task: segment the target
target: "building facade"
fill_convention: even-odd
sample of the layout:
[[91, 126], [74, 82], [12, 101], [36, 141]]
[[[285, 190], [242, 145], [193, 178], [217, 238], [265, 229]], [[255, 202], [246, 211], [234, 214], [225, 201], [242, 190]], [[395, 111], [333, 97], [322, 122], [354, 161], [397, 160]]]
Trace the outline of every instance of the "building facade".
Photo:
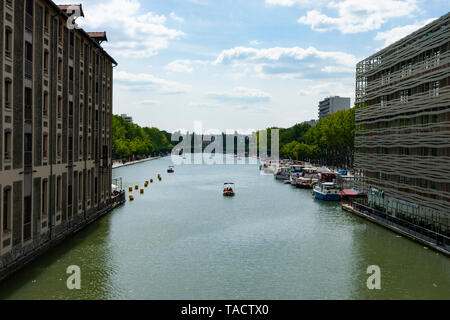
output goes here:
[[355, 167], [357, 172], [359, 188], [368, 194], [369, 205], [391, 216], [400, 218], [450, 237], [449, 221], [450, 213], [450, 26], [450, 12], [442, 17], [357, 64], [356, 71], [356, 108]]
[[0, 269], [46, 242], [63, 234], [107, 205], [111, 195], [111, 143], [113, 66], [117, 63], [102, 48], [99, 43], [104, 39], [97, 34], [90, 35], [81, 29], [71, 29], [72, 13], [76, 10], [82, 15], [82, 6], [58, 6], [50, 0], [1, 0], [0, 7], [0, 192]]
[[335, 96], [333, 97], [328, 97], [323, 100], [319, 102], [319, 120], [320, 120], [331, 114], [341, 110], [346, 110], [350, 109], [350, 102], [351, 104], [350, 98]]
[[126, 120], [125, 121], [129, 123], [133, 123], [133, 119], [132, 117], [127, 115], [128, 114], [121, 114], [122, 119]]

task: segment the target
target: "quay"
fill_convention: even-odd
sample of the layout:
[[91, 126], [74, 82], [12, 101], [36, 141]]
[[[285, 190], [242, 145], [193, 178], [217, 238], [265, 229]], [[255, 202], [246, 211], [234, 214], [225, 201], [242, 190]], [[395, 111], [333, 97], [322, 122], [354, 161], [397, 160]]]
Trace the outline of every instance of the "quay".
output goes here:
[[103, 208], [69, 225], [59, 233], [49, 231], [47, 235], [37, 244], [24, 250], [12, 251], [10, 255], [2, 258], [0, 261], [0, 281], [5, 279], [50, 249], [61, 243], [69, 237], [77, 233], [109, 213], [114, 209], [124, 204], [126, 200], [124, 191], [120, 191], [115, 193]]
[[450, 257], [450, 238], [443, 235], [419, 226], [407, 222], [407, 221], [399, 219], [390, 215], [384, 214], [362, 204], [356, 203], [341, 203], [341, 208], [345, 211], [352, 213], [399, 234], [417, 242], [445, 255]]

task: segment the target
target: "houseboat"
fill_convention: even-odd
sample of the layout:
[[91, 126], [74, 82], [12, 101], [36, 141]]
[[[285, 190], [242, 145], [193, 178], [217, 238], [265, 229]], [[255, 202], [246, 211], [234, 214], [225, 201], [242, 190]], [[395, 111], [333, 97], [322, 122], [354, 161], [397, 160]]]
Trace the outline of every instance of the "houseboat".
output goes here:
[[300, 177], [296, 179], [296, 187], [298, 188], [311, 189], [313, 184], [313, 183], [317, 182], [319, 177], [317, 172], [317, 168], [313, 168], [309, 167], [311, 168], [304, 168], [302, 169], [302, 173]]
[[315, 185], [313, 190], [315, 198], [317, 199], [329, 201], [340, 201], [341, 197], [340, 190], [337, 186], [336, 183], [330, 182], [320, 182]]

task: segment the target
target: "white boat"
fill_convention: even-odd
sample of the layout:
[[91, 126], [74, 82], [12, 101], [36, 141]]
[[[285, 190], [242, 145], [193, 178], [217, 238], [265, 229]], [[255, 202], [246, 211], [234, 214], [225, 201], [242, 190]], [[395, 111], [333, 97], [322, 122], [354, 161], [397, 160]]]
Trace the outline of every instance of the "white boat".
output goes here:
[[315, 198], [322, 200], [331, 201], [340, 201], [340, 190], [336, 184], [336, 183], [331, 182], [327, 182], [323, 183], [320, 182], [315, 185], [313, 190]]
[[260, 166], [260, 170], [264, 172], [264, 174], [275, 174], [279, 167], [279, 163], [277, 161], [271, 160], [266, 160], [263, 165]]

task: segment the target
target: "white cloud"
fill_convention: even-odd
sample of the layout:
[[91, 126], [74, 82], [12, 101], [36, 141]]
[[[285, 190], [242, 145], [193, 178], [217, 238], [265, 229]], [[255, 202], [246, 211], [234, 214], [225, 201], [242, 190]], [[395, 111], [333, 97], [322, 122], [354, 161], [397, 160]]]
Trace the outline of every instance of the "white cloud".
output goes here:
[[238, 68], [240, 73], [248, 73], [255, 74], [261, 77], [293, 78], [298, 77], [329, 77], [331, 73], [352, 73], [358, 60], [353, 55], [337, 51], [321, 51], [313, 47], [304, 48], [298, 47], [282, 48], [284, 47], [277, 47], [261, 49], [245, 47], [235, 47], [221, 52], [213, 64], [218, 65], [230, 65]]
[[378, 32], [374, 39], [380, 41], [384, 41], [384, 48], [395, 42], [399, 40], [435, 20], [437, 18], [432, 18], [427, 20], [420, 23], [412, 24], [394, 28], [393, 29], [381, 32]]
[[337, 17], [329, 16], [318, 10], [310, 10], [305, 15], [298, 19], [298, 23], [308, 25], [314, 30], [321, 32], [333, 30], [338, 30], [342, 33], [346, 34], [350, 34], [375, 30], [379, 29], [383, 24], [392, 19], [408, 16], [412, 16], [419, 9], [417, 5], [417, 0], [345, 0], [339, 1], [338, 0], [329, 2], [328, 9], [333, 10], [337, 10]]
[[196, 67], [209, 64], [209, 62], [208, 61], [198, 60], [181, 59], [171, 62], [164, 68], [172, 72], [179, 72], [190, 73], [194, 71], [194, 67]]
[[173, 20], [177, 22], [182, 23], [184, 22], [184, 18], [181, 17], [177, 15], [173, 12], [172, 13], [171, 11], [170, 16]]
[[152, 88], [162, 93], [174, 94], [177, 93], [185, 93], [190, 90], [191, 86], [174, 81], [172, 81], [156, 77], [154, 75], [141, 73], [131, 73], [123, 71], [114, 71], [114, 79], [119, 82], [126, 84], [121, 86], [121, 87], [125, 89], [138, 90], [142, 89], [143, 90]]
[[167, 69], [173, 72], [184, 72], [189, 73], [193, 71], [190, 60], [175, 60], [167, 65], [166, 68]]
[[241, 103], [257, 103], [266, 102], [270, 101], [272, 97], [270, 94], [258, 89], [254, 89], [245, 87], [235, 87], [231, 92], [211, 93], [207, 94], [207, 97], [211, 99], [224, 102]]
[[[83, 9], [86, 17], [77, 19], [77, 23], [82, 27], [88, 31], [107, 30], [108, 36], [110, 43], [104, 43], [105, 48], [110, 51], [113, 56], [123, 57], [144, 58], [157, 54], [159, 50], [167, 48], [170, 40], [176, 39], [184, 35], [183, 31], [169, 28], [165, 25], [167, 18], [163, 15], [159, 15], [153, 12], [147, 12], [143, 10], [139, 0], [86, 0], [83, 4]], [[61, 4], [68, 4], [74, 1], [64, 0], [57, 2]]]
[[322, 2], [320, 0], [316, 1], [312, 0], [266, 0], [265, 3], [269, 5], [275, 5], [289, 7], [296, 5], [306, 6], [307, 5], [311, 5], [318, 2]]
[[310, 84], [307, 85], [303, 88], [298, 91], [298, 94], [302, 96], [323, 96], [321, 97], [329, 96], [333, 96], [337, 95], [343, 97], [347, 97], [354, 98], [354, 84], [353, 86], [354, 78], [349, 78], [347, 79], [337, 79], [333, 81], [309, 81]]
[[256, 40], [252, 40], [251, 42], [250, 40], [250, 45], [255, 46], [259, 45], [262, 43], [260, 41]]
[[142, 105], [152, 105], [159, 104], [159, 101], [153, 100], [142, 100], [138, 102], [137, 103], [137, 104]]

